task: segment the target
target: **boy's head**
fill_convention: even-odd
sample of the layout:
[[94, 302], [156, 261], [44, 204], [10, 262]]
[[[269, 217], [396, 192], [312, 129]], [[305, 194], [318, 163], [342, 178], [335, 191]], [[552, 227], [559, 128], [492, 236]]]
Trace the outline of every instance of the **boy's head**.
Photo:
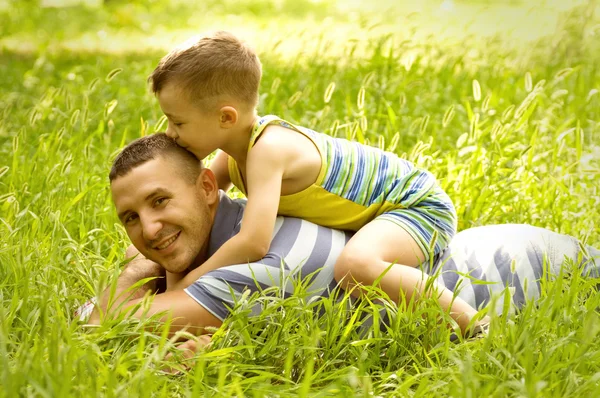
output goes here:
[[189, 100], [206, 110], [219, 98], [231, 99], [244, 104], [253, 110], [258, 104], [258, 92], [262, 71], [261, 64], [254, 50], [231, 33], [223, 31], [219, 31], [195, 40], [190, 40], [173, 50], [163, 57], [149, 78], [153, 92], [157, 95], [168, 83], [173, 83], [183, 89], [181, 93], [187, 95]]
[[[257, 55], [250, 47], [229, 32], [219, 31], [183, 45], [173, 50], [162, 59], [149, 78], [153, 92], [157, 95], [161, 107], [169, 120], [168, 135], [177, 140], [177, 143], [193, 152], [200, 160], [219, 147], [220, 143], [216, 133], [223, 118], [221, 110], [225, 107], [231, 107], [241, 114], [253, 113], [258, 103], [258, 92], [262, 71], [261, 65]], [[204, 136], [200, 141], [200, 133]]]

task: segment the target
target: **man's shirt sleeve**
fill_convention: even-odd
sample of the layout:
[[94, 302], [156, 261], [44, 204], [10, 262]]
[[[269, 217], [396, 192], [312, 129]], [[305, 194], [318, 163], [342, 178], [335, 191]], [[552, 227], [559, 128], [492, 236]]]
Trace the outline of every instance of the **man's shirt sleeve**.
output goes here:
[[[333, 267], [343, 248], [349, 239], [351, 234], [317, 225], [300, 219], [287, 217], [278, 217], [269, 253], [261, 260], [253, 263], [228, 266], [213, 270], [200, 278], [185, 290], [187, 294], [220, 320], [224, 320], [246, 289], [252, 292], [261, 291], [276, 286], [278, 293], [286, 297], [293, 293], [296, 281], [301, 279], [309, 285], [307, 289], [308, 299], [316, 296], [327, 297], [336, 285], [333, 272]], [[252, 312], [258, 313], [261, 308], [255, 307]]]

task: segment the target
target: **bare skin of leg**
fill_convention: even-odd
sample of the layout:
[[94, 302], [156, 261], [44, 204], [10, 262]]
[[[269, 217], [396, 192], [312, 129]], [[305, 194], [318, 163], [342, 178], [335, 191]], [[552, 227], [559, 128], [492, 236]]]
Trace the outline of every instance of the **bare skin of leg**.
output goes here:
[[[428, 298], [436, 295], [443, 309], [450, 310], [450, 315], [457, 323], [464, 335], [467, 330], [468, 324], [477, 311], [462, 299], [454, 297], [453, 292], [433, 282], [432, 288], [425, 291], [425, 287], [430, 277], [417, 268], [424, 260], [425, 256], [412, 236], [402, 228], [392, 222], [384, 220], [374, 220], [363, 227], [351, 238], [338, 259], [335, 266], [335, 278], [346, 290], [362, 285], [369, 286], [373, 284], [377, 278], [393, 264], [380, 281], [379, 286], [394, 302], [399, 302], [401, 289], [405, 294], [406, 300], [410, 300], [415, 293], [417, 299], [425, 294]], [[359, 288], [356, 294], [360, 294]]]

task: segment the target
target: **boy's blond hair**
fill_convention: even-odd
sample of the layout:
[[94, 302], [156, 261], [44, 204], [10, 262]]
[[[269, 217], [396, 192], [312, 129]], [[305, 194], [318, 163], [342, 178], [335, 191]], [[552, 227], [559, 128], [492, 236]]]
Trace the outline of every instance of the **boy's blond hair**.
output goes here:
[[157, 94], [167, 83], [174, 82], [189, 95], [189, 99], [205, 109], [215, 105], [216, 101], [223, 98], [228, 98], [240, 101], [254, 109], [258, 103], [258, 93], [262, 70], [260, 61], [254, 50], [231, 33], [223, 31], [219, 31], [187, 43], [173, 50], [163, 57], [148, 79], [151, 83], [153, 93]]

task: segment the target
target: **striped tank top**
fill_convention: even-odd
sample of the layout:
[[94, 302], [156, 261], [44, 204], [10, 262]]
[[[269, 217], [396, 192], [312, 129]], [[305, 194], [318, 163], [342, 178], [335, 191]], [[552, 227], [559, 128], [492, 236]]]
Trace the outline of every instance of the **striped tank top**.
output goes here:
[[[396, 154], [358, 143], [334, 137], [286, 122], [275, 116], [270, 115], [258, 119], [253, 128], [249, 147], [249, 151], [266, 127], [274, 124], [294, 130], [310, 139], [319, 151], [321, 158], [321, 170], [315, 182], [304, 190], [293, 194], [281, 196], [278, 212], [279, 215], [301, 218], [328, 227], [356, 231], [379, 215], [389, 211], [415, 206], [433, 190], [437, 184], [432, 174], [416, 167], [409, 161], [399, 158]], [[235, 160], [229, 156], [228, 168], [231, 181], [242, 193], [246, 194], [242, 176]]]

